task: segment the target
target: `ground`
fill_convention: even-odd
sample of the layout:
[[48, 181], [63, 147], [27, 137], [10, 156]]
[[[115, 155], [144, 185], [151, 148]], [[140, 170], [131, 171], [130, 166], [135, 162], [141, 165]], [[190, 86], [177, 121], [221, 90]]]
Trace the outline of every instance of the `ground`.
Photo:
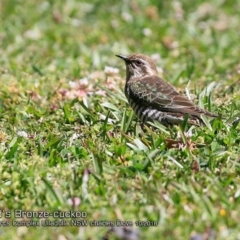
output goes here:
[[[100, 239], [104, 238], [117, 239], [140, 239], [240, 239], [239, 228], [240, 197], [239, 156], [240, 128], [238, 122], [240, 115], [239, 59], [240, 1], [206, 1], [174, 1], [140, 0], [130, 1], [104, 0], [80, 1], [1, 0], [0, 5], [0, 192], [1, 239]], [[159, 75], [200, 106], [219, 115], [218, 119], [206, 119], [207, 127], [191, 127], [185, 124], [169, 129], [157, 123], [148, 124], [143, 132], [140, 124], [129, 106], [123, 93], [125, 78], [125, 65], [115, 54], [129, 54], [135, 52], [142, 53], [153, 57], [159, 71]], [[63, 227], [26, 226], [31, 219], [36, 223], [50, 219]], [[118, 222], [119, 225], [134, 225], [129, 231], [119, 228], [113, 228], [111, 233], [107, 225], [116, 225], [117, 219], [126, 222]], [[70, 210], [81, 215], [82, 219], [67, 215]], [[79, 220], [87, 220], [87, 227], [77, 227], [83, 223]], [[39, 213], [57, 214], [43, 218]], [[64, 212], [64, 216], [56, 215]]]

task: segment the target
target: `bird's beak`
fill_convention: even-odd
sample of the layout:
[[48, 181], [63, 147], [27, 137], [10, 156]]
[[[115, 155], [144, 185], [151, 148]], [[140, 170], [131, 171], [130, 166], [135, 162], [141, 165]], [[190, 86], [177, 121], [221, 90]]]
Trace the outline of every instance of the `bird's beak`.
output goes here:
[[118, 57], [124, 60], [125, 61], [129, 60], [128, 59], [128, 57], [123, 55], [115, 55]]

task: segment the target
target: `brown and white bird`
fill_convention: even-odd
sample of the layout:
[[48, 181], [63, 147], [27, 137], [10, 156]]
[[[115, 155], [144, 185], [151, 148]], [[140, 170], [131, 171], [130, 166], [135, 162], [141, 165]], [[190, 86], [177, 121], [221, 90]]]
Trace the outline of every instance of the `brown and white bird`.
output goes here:
[[142, 122], [143, 124], [147, 121], [157, 120], [164, 125], [170, 125], [182, 123], [188, 114], [188, 123], [194, 125], [198, 125], [202, 123], [201, 115], [212, 117], [217, 117], [217, 115], [199, 107], [192, 102], [186, 97], [175, 90], [171, 85], [160, 78], [156, 67], [152, 59], [146, 55], [140, 54], [132, 54], [128, 56], [116, 55], [116, 56], [124, 60], [126, 65], [126, 77], [125, 94], [131, 107], [132, 107], [135, 113]]

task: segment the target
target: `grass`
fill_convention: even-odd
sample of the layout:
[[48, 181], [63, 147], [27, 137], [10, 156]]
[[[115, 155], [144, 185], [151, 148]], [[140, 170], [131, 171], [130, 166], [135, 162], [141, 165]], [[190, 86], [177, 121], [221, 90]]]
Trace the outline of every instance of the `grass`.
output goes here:
[[[115, 228], [110, 233], [108, 227], [90, 227], [90, 221], [115, 221], [119, 219], [133, 223], [132, 239], [195, 239], [206, 236], [210, 239], [239, 239], [240, 183], [239, 173], [240, 169], [239, 156], [240, 129], [236, 120], [239, 116], [240, 101], [239, 74], [239, 2], [235, 1], [162, 1], [118, 1], [94, 0], [89, 2], [77, 1], [3, 0], [0, 4], [0, 177], [0, 204], [2, 225], [16, 219], [13, 210], [34, 211], [76, 211], [87, 212], [88, 227], [69, 226], [65, 227], [0, 227], [1, 239], [106, 239], [122, 239], [120, 230]], [[159, 75], [189, 96], [194, 97], [197, 104], [227, 119], [206, 119], [207, 127], [197, 127], [182, 126], [189, 134], [185, 144], [180, 144], [182, 130], [178, 126], [170, 130], [155, 122], [143, 132], [137, 119], [130, 108], [122, 91], [125, 81], [125, 66], [114, 54], [126, 54], [138, 51], [153, 57], [159, 69]], [[157, 222], [158, 227], [136, 227], [135, 221], [145, 221]], [[24, 222], [31, 220], [25, 216], [16, 220]], [[10, 218], [6, 218], [6, 210], [11, 212]], [[71, 218], [64, 218], [70, 224]], [[130, 239], [125, 231], [125, 239]], [[56, 221], [61, 218], [49, 218]]]

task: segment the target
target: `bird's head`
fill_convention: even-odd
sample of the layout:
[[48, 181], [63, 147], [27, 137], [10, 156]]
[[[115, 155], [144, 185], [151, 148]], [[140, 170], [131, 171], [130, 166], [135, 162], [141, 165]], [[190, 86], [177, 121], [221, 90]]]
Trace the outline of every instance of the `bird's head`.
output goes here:
[[141, 54], [132, 54], [128, 56], [120, 55], [115, 55], [118, 57], [124, 60], [126, 65], [127, 81], [134, 78], [137, 78], [145, 76], [152, 76], [157, 75], [157, 69], [152, 59], [149, 57], [145, 55]]

